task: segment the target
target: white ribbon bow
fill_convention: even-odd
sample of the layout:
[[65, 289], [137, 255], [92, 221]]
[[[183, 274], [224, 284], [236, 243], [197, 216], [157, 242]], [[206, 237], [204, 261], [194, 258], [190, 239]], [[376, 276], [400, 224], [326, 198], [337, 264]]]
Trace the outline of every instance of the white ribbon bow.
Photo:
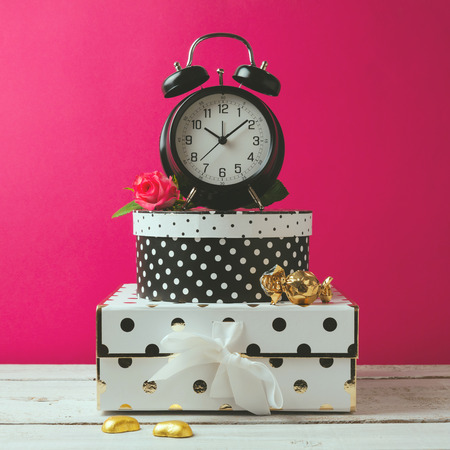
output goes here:
[[168, 334], [161, 342], [161, 347], [164, 352], [177, 353], [176, 357], [154, 374], [148, 381], [165, 380], [191, 367], [203, 364], [214, 363], [220, 363], [210, 389], [210, 398], [228, 398], [233, 397], [237, 405], [257, 415], [270, 415], [270, 408], [280, 409], [283, 405], [283, 400], [280, 388], [276, 379], [267, 366], [262, 363], [252, 361], [228, 350], [229, 345], [241, 334], [243, 327], [243, 322], [213, 322], [213, 338], [197, 334], [182, 331]]

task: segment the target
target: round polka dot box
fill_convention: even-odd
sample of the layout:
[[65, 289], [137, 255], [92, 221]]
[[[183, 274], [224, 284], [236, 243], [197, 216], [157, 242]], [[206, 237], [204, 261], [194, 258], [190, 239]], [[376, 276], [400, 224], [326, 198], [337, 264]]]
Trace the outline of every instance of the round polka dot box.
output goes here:
[[142, 298], [161, 301], [215, 303], [231, 303], [271, 301], [263, 292], [258, 281], [262, 274], [277, 264], [281, 266], [289, 273], [295, 270], [309, 270], [309, 238], [311, 234], [312, 216], [311, 211], [234, 211], [223, 213], [214, 211], [158, 212], [134, 211], [133, 216], [133, 226], [136, 237], [137, 259], [137, 277], [138, 295]]

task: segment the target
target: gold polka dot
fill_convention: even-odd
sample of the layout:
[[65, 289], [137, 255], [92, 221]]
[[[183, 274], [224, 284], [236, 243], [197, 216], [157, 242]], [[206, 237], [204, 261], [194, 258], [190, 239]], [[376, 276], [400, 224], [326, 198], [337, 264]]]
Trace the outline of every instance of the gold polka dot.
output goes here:
[[106, 390], [107, 387], [105, 382], [101, 380], [97, 380], [97, 390], [98, 394], [103, 394]]
[[157, 307], [155, 306], [159, 306], [156, 304], [148, 304], [147, 307], [152, 308]]
[[329, 404], [324, 404], [320, 406], [320, 410], [333, 410], [334, 408]]
[[293, 386], [294, 390], [294, 391], [300, 394], [305, 393], [308, 387], [308, 385], [306, 381], [304, 380], [298, 380], [296, 381], [295, 382]]
[[352, 380], [347, 380], [344, 384], [344, 390], [349, 393], [351, 394], [355, 388], [356, 386], [354, 381]]
[[219, 408], [219, 410], [223, 411], [227, 410], [228, 411], [232, 411], [233, 409], [231, 405], [224, 403], [226, 404], [222, 404]]
[[350, 394], [350, 411], [352, 412], [356, 411], [356, 384], [355, 379], [350, 379], [352, 380], [347, 380], [344, 384], [344, 390], [348, 393]]
[[169, 410], [183, 410], [183, 408], [178, 404], [172, 404], [169, 408]]
[[152, 394], [157, 390], [157, 385], [155, 381], [145, 381], [142, 387], [145, 393]]
[[128, 404], [122, 404], [119, 408], [119, 410], [132, 410], [132, 407]]
[[269, 361], [270, 365], [275, 368], [277, 368], [281, 367], [283, 363], [283, 359], [281, 358], [270, 358]]
[[197, 393], [204, 393], [207, 389], [207, 385], [205, 381], [201, 380], [198, 380], [194, 382], [193, 386], [193, 390]]
[[258, 304], [246, 304], [250, 307], [257, 307], [260, 305]]
[[183, 319], [179, 318], [174, 318], [171, 323], [171, 327], [173, 331], [182, 331], [185, 327], [185, 323]]
[[207, 304], [197, 304], [198, 307], [203, 307], [201, 308], [206, 307], [209, 305]]

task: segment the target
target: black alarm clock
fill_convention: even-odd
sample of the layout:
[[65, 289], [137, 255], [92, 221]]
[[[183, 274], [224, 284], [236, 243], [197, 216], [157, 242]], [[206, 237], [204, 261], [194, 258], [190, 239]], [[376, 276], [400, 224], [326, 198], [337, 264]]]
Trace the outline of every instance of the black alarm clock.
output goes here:
[[[263, 205], [260, 199], [276, 180], [284, 160], [284, 139], [278, 120], [270, 109], [262, 100], [243, 88], [223, 85], [223, 69], [218, 69], [220, 85], [198, 90], [187, 97], [175, 107], [165, 122], [160, 139], [160, 152], [162, 164], [166, 174], [176, 177], [182, 195], [187, 198], [186, 205], [192, 201], [197, 205], [219, 210], [230, 210], [256, 203], [262, 211]], [[199, 42], [214, 37], [226, 37], [240, 40], [247, 46], [251, 64], [238, 67], [233, 77], [239, 84], [261, 93], [276, 96], [280, 90], [280, 82], [266, 70], [266, 61], [260, 68], [255, 65], [252, 50], [248, 42], [240, 36], [227, 33], [214, 33], [200, 37], [191, 45], [187, 65], [184, 69], [176, 62], [177, 71], [166, 79], [162, 87], [165, 98], [183, 94], [199, 86], [210, 78], [203, 66], [192, 66], [193, 51]]]

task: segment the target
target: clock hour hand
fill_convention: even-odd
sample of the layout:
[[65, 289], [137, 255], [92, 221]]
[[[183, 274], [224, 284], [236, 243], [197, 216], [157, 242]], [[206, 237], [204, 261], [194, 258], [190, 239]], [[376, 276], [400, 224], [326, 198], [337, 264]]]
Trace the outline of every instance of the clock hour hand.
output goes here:
[[226, 139], [240, 128], [248, 122], [248, 119], [247, 119], [225, 136], [223, 137]]
[[220, 139], [220, 135], [219, 137], [218, 135], [207, 128], [205, 126], [204, 130], [208, 132], [214, 136], [218, 139]]

